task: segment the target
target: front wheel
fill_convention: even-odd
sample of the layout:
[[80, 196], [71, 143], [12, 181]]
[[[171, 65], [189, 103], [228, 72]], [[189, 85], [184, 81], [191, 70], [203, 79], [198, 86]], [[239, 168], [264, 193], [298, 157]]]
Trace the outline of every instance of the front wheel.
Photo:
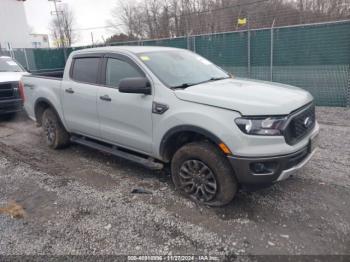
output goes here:
[[171, 166], [172, 176], [173, 181], [176, 187], [181, 193], [194, 200], [211, 206], [222, 206], [228, 204], [234, 197], [237, 191], [238, 186], [232, 169], [225, 156], [213, 145], [207, 142], [195, 142], [186, 145], [179, 149], [174, 155]]
[[70, 140], [70, 136], [68, 132], [67, 132], [56, 114], [52, 109], [49, 108], [44, 111], [42, 119], [42, 126], [45, 134], [46, 142], [49, 147], [53, 149], [59, 149], [68, 146]]

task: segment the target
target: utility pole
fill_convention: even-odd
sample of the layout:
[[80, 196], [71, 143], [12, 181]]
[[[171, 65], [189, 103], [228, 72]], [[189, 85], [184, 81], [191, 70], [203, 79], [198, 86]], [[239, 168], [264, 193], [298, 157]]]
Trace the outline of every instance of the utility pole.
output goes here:
[[65, 60], [66, 62], [67, 58], [67, 55], [65, 46], [65, 42], [64, 35], [62, 31], [62, 26], [61, 21], [59, 16], [59, 12], [57, 8], [57, 2], [61, 2], [61, 0], [49, 0], [47, 1], [52, 2], [54, 3], [55, 11], [57, 18], [58, 25], [59, 27], [59, 31], [61, 42], [62, 47], [63, 49]]

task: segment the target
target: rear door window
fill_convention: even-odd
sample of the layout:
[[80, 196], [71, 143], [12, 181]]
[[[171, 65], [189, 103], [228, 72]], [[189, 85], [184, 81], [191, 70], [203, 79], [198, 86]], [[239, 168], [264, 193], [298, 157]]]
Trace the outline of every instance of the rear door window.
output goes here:
[[98, 74], [100, 58], [96, 57], [91, 58], [89, 57], [87, 58], [75, 58], [72, 73], [72, 79], [76, 81], [81, 82], [87, 83], [96, 84], [98, 80]]

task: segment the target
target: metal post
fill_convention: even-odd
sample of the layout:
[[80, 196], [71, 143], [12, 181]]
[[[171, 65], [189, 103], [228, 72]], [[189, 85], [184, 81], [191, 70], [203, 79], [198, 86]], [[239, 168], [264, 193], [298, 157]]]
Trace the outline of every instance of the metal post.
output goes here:
[[27, 71], [30, 71], [29, 63], [27, 55], [26, 49], [23, 49], [26, 62]]
[[248, 40], [248, 45], [247, 49], [248, 48], [247, 52], [248, 66], [248, 77], [251, 77], [251, 39], [250, 24], [250, 20], [249, 15], [247, 16], [248, 22], [248, 36], [247, 34]]
[[11, 46], [11, 51], [10, 49], [12, 59], [16, 60], [15, 53], [13, 49], [12, 48]]
[[[190, 45], [190, 39], [191, 33], [189, 32], [189, 28], [188, 17], [187, 15], [185, 21], [185, 25], [186, 29], [185, 27], [186, 32], [187, 42], [187, 49], [190, 50], [191, 50]], [[183, 3], [182, 4], [183, 6]]]
[[13, 56], [12, 47], [10, 43], [8, 42], [7, 42], [9, 53], [11, 58], [13, 59], [14, 57]]
[[271, 27], [271, 31], [270, 48], [270, 81], [273, 81], [273, 60], [274, 44], [274, 31], [275, 19], [274, 19]]
[[347, 108], [350, 108], [350, 63], [348, 66], [348, 80], [347, 95], [346, 104]]
[[93, 32], [91, 32], [91, 35], [92, 47], [94, 47], [94, 41]]
[[196, 36], [193, 36], [193, 50], [196, 54]]

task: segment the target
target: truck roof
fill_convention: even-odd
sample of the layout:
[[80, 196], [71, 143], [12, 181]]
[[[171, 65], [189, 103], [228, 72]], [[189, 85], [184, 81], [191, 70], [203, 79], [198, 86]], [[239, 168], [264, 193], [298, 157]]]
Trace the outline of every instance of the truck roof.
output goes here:
[[173, 50], [180, 50], [177, 48], [166, 47], [154, 46], [106, 46], [108, 47], [104, 47], [90, 48], [78, 50], [73, 53], [78, 54], [82, 53], [99, 52], [116, 52], [121, 51], [128, 52], [136, 54], [140, 53], [157, 51], [164, 50], [162, 51]]

